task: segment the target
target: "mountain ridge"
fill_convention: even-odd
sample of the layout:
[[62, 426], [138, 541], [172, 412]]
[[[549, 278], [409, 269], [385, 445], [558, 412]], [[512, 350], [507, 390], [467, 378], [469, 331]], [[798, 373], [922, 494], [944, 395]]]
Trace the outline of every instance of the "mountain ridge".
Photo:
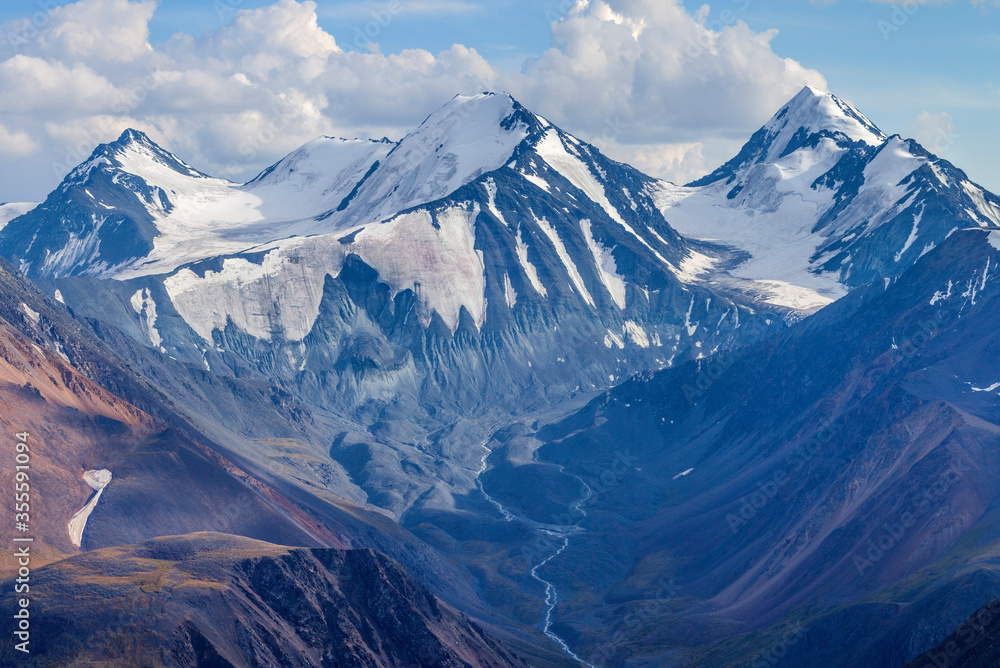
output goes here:
[[[862, 394], [850, 408], [868, 416], [900, 414], [899, 432], [866, 434], [865, 464], [936, 419], [962, 452], [988, 437], [989, 429], [964, 413], [988, 411], [989, 377], [961, 396], [964, 414], [898, 380], [915, 358], [890, 359], [896, 327], [919, 328], [914, 313], [993, 299], [990, 247], [969, 240], [1000, 219], [1000, 200], [912, 141], [886, 136], [859, 111], [832, 95], [804, 88], [725, 165], [701, 185], [675, 186], [613, 160], [502, 94], [454, 98], [399, 142], [315, 139], [241, 186], [193, 173], [165, 157], [132, 183], [101, 162], [80, 170], [66, 189], [0, 230], [0, 252], [11, 255], [38, 284], [186, 410], [191, 419], [233, 449], [233, 459], [288, 494], [332, 494], [397, 523], [477, 577], [484, 598], [522, 624], [534, 624], [561, 647], [589, 652], [617, 633], [660, 648], [672, 643], [616, 617], [619, 605], [640, 610], [639, 627], [653, 609], [681, 610], [687, 601], [644, 600], [650, 582], [679, 577], [709, 612], [754, 618], [788, 610], [805, 595], [788, 582], [819, 553], [803, 539], [780, 544], [777, 503], [760, 516], [775, 519], [758, 538], [775, 559], [753, 564], [750, 546], [724, 541], [689, 515], [698, 505], [672, 506], [685, 490], [700, 490], [714, 456], [734, 479], [716, 486], [727, 495], [762, 471], [755, 446], [789, 447], [766, 404], [784, 400], [790, 420], [815, 418], [802, 401], [840, 410], [859, 386], [909, 401], [905, 405]], [[406, 565], [439, 584], [450, 571], [420, 566], [425, 553], [413, 548]], [[633, 461], [638, 453], [646, 459], [632, 471], [614, 468], [616, 484], [597, 485], [609, 462]], [[831, 496], [850, 489], [828, 461], [821, 481]], [[577, 587], [589, 576], [605, 587], [591, 610]], [[941, 470], [944, 446], [921, 461], [920, 481]], [[888, 579], [908, 567], [889, 557], [872, 571]], [[829, 640], [831, 617], [819, 615], [814, 648]], [[857, 374], [843, 378], [814, 366], [827, 358]], [[672, 517], [702, 541], [692, 544], [668, 531]], [[747, 421], [776, 430], [763, 441], [738, 426]], [[928, 374], [944, 397], [958, 396], [937, 370]], [[681, 394], [648, 383], [650, 376], [683, 385]], [[603, 529], [636, 528], [623, 545]], [[727, 580], [739, 563], [754, 566], [743, 581]], [[143, 137], [129, 134], [125, 142], [155, 156]], [[970, 365], [964, 356], [933, 348], [954, 365]], [[850, 517], [852, 537], [863, 531], [861, 511]], [[935, 285], [912, 278], [933, 265]], [[577, 525], [547, 521], [568, 509]], [[967, 321], [986, 332], [981, 306]], [[864, 308], [879, 326], [850, 320]], [[706, 544], [719, 545], [706, 561], [695, 552]], [[608, 624], [581, 622], [594, 609]], [[642, 486], [620, 484], [628, 474], [644, 479]], [[688, 554], [689, 562], [675, 564], [667, 552]], [[823, 547], [842, 556], [847, 540]], [[689, 646], [664, 651], [697, 654]], [[633, 553], [650, 560], [630, 565]]]

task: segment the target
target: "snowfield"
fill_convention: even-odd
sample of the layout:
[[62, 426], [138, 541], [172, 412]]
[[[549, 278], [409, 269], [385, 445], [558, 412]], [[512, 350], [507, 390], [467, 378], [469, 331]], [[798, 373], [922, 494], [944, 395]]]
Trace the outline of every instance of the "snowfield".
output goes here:
[[100, 470], [88, 470], [82, 476], [85, 482], [95, 491], [84, 507], [71, 518], [68, 524], [68, 530], [72, 543], [79, 548], [82, 542], [83, 533], [90, 515], [96, 506], [104, 490], [111, 481], [112, 477], [111, 471], [104, 469]]

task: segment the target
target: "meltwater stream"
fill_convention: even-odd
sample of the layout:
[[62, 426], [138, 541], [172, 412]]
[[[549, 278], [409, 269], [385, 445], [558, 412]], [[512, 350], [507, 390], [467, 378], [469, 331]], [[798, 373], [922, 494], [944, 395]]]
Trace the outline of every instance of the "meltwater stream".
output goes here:
[[[568, 548], [571, 534], [585, 531], [580, 526], [572, 525], [557, 530], [526, 518], [517, 517], [508, 511], [501, 503], [486, 492], [481, 479], [482, 474], [486, 471], [488, 459], [492, 452], [485, 443], [480, 446], [486, 451], [481, 460], [481, 464], [475, 478], [477, 487], [483, 495], [501, 514], [506, 522], [519, 521], [540, 531], [553, 538], [561, 540], [562, 544], [554, 552], [531, 569], [530, 575], [545, 587], [546, 597], [546, 611], [543, 628], [545, 635], [558, 645], [569, 657], [590, 668], [596, 668], [573, 652], [566, 641], [551, 630], [553, 622], [552, 618], [558, 602], [558, 593], [554, 584], [538, 575], [538, 570], [563, 553]], [[578, 478], [586, 491], [585, 495], [571, 507], [582, 518], [587, 516], [582, 507], [593, 495], [591, 488], [580, 478]], [[559, 466], [560, 471], [564, 473], [563, 467]]]

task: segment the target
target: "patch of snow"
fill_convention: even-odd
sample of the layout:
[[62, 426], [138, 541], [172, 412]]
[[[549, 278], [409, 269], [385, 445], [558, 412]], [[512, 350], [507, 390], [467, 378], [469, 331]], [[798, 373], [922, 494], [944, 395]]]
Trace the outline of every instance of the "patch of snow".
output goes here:
[[588, 305], [594, 306], [595, 302], [586, 287], [580, 274], [578, 269], [567, 252], [565, 245], [555, 229], [546, 219], [536, 219], [536, 223], [551, 243], [567, 272], [573, 284]]
[[341, 233], [390, 219], [398, 213], [439, 199], [486, 173], [502, 166], [528, 133], [524, 123], [502, 124], [514, 111], [514, 101], [507, 95], [485, 95], [457, 97], [432, 115], [416, 130], [396, 145], [386, 141], [347, 140], [325, 137], [308, 143], [244, 186], [200, 175], [178, 173], [144, 145], [131, 146], [118, 157], [126, 171], [136, 174], [165, 193], [173, 208], [168, 214], [155, 202], [145, 203], [160, 234], [155, 237], [153, 251], [145, 258], [117, 270], [117, 279], [172, 272], [181, 266], [204, 258], [238, 254], [261, 245], [296, 236]]
[[999, 382], [986, 388], [979, 388], [971, 386], [970, 382], [970, 387], [973, 392], [992, 392], [1000, 388], [1000, 382]]
[[604, 187], [600, 184], [587, 166], [577, 157], [569, 153], [566, 149], [558, 131], [554, 130], [549, 130], [536, 146], [536, 152], [552, 168], [604, 209], [611, 219], [625, 227], [634, 234], [615, 207], [610, 202], [607, 198]]
[[26, 304], [21, 303], [22, 309], [26, 316], [37, 326], [40, 321], [40, 314], [32, 309]]
[[151, 295], [150, 290], [147, 288], [138, 290], [131, 298], [130, 302], [134, 311], [139, 315], [148, 337], [154, 348], [160, 349], [163, 341], [160, 334], [155, 327], [157, 319], [156, 305]]
[[946, 293], [942, 293], [941, 291], [937, 291], [932, 298], [929, 303], [930, 305], [934, 305], [942, 300], [946, 300], [951, 297], [952, 293], [953, 286], [953, 282], [949, 280]]
[[384, 159], [373, 176], [360, 187], [351, 203], [333, 219], [340, 229], [382, 221], [416, 206], [439, 200], [483, 175], [498, 169], [508, 162], [517, 147], [527, 137], [528, 127], [522, 123], [503, 123], [515, 113], [514, 100], [508, 95], [487, 93], [469, 97], [458, 96], [429, 116], [419, 128], [402, 139]]
[[478, 204], [450, 207], [436, 215], [438, 228], [428, 212], [420, 211], [405, 214], [386, 224], [368, 227], [357, 236], [354, 246], [356, 252], [369, 264], [378, 270], [381, 278], [398, 290], [411, 288], [415, 282], [421, 283], [421, 297], [430, 308], [434, 309], [453, 330], [457, 329], [460, 309], [464, 306], [478, 326], [482, 326], [486, 316], [485, 285], [485, 268], [482, 254], [475, 249], [475, 222], [480, 210]]
[[830, 94], [811, 87], [806, 87], [775, 115], [764, 127], [773, 135], [769, 152], [765, 159], [768, 163], [776, 160], [789, 144], [800, 129], [804, 129], [811, 135], [823, 130], [838, 131], [854, 141], [862, 141], [873, 146], [879, 146], [886, 138], [863, 114]]
[[617, 273], [617, 266], [611, 249], [605, 248], [594, 239], [592, 232], [592, 226], [590, 220], [582, 220], [581, 225], [588, 247], [593, 255], [600, 279], [618, 308], [624, 310], [626, 306], [626, 283], [623, 277]]
[[517, 232], [516, 243], [516, 252], [519, 262], [535, 291], [543, 297], [547, 296], [547, 291], [540, 281], [538, 275], [537, 269], [532, 265], [528, 259], [528, 248], [526, 244], [523, 240], [520, 227]]
[[523, 172], [518, 172], [521, 176], [531, 183], [535, 185], [546, 192], [551, 194], [551, 187], [549, 183], [543, 179], [535, 175]]
[[646, 332], [638, 324], [633, 321], [629, 320], [624, 325], [626, 332], [631, 340], [637, 345], [643, 348], [650, 348], [650, 342]]
[[484, 186], [487, 192], [488, 202], [488, 210], [502, 223], [508, 227], [510, 226], [496, 205], [496, 201], [497, 187], [495, 182], [491, 177], [485, 180]]
[[[987, 218], [989, 223], [993, 225], [1000, 225], [1000, 210], [990, 202], [987, 201], [982, 189], [967, 181], [963, 180], [960, 185], [975, 205], [978, 212], [983, 214]], [[977, 220], [979, 216], [974, 216]]]
[[560, 133], [550, 129], [535, 147], [538, 154], [546, 163], [565, 178], [605, 211], [611, 219], [617, 223], [655, 254], [665, 264], [669, 264], [666, 259], [629, 225], [608, 199], [604, 187], [581, 159], [567, 151]]
[[912, 230], [903, 247], [895, 256], [895, 262], [899, 262], [903, 256], [916, 240], [918, 235], [919, 225], [923, 217], [926, 206], [922, 206], [921, 210], [915, 215]]
[[339, 207], [369, 171], [376, 161], [382, 161], [395, 145], [384, 141], [378, 141], [322, 137], [305, 144], [240, 189], [260, 198], [261, 203], [258, 208], [261, 216], [270, 225], [287, 221], [306, 220]]
[[95, 491], [83, 508], [73, 515], [68, 524], [68, 530], [72, 543], [77, 547], [81, 546], [83, 534], [90, 515], [96, 506], [104, 490], [113, 478], [110, 470], [87, 470], [83, 475], [84, 481]]
[[[651, 193], [666, 220], [683, 235], [748, 251], [750, 258], [729, 272], [735, 278], [756, 281], [771, 304], [810, 312], [847, 294], [839, 271], [824, 272], [820, 266], [842, 250], [835, 246], [827, 251], [826, 246], [847, 238], [855, 238], [889, 220], [913, 202], [901, 181], [927, 161], [909, 153], [906, 143], [895, 139], [888, 141], [865, 169], [865, 182], [858, 195], [827, 229], [815, 230], [815, 223], [834, 206], [834, 190], [812, 188], [816, 179], [834, 167], [846, 151], [830, 140], [822, 140], [814, 147], [800, 149], [769, 164], [758, 164], [748, 168], [741, 178], [746, 186], [734, 200], [727, 197], [732, 186], [722, 182], [694, 189], [665, 183]], [[919, 227], [909, 242], [910, 246], [917, 241]], [[849, 259], [842, 265], [849, 271]]]
[[699, 277], [710, 271], [713, 267], [715, 262], [713, 258], [693, 250], [683, 260], [675, 273], [676, 277], [682, 282], [688, 284], [697, 282]]
[[509, 308], [513, 309], [517, 302], [517, 294], [510, 281], [509, 274], [505, 273], [504, 276], [504, 290], [505, 300]]
[[686, 313], [684, 326], [689, 336], [693, 336], [697, 330], [699, 323], [691, 321], [694, 306], [695, 298], [692, 296], [688, 311]]
[[485, 318], [485, 270], [481, 253], [475, 249], [474, 222], [479, 212], [478, 205], [462, 205], [437, 213], [436, 220], [425, 210], [401, 215], [389, 222], [360, 229], [350, 247], [339, 243], [337, 234], [285, 240], [254, 250], [265, 254], [259, 265], [245, 258], [226, 258], [221, 271], [206, 271], [202, 278], [186, 267], [163, 281], [169, 296], [179, 314], [207, 342], [213, 342], [212, 331], [225, 328], [230, 321], [243, 331], [262, 340], [301, 341], [311, 330], [317, 318], [327, 275], [338, 276], [347, 252], [355, 253], [379, 272], [380, 277], [398, 292], [420, 286], [420, 298], [455, 331], [462, 306], [480, 326]]

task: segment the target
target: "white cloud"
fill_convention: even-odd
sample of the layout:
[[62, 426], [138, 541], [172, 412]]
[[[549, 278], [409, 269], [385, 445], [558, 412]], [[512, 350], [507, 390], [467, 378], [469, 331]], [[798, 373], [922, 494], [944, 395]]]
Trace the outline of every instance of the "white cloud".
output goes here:
[[915, 139], [928, 150], [938, 155], [945, 155], [952, 147], [959, 136], [956, 132], [956, 126], [950, 114], [944, 113], [934, 113], [927, 111], [922, 111], [910, 124], [908, 134]]
[[0, 113], [28, 113], [34, 116], [45, 115], [62, 118], [111, 106], [115, 98], [116, 90], [111, 81], [79, 62], [71, 65], [20, 54], [0, 62], [0, 89], [5, 93], [0, 98]]
[[[615, 143], [626, 146], [619, 154], [648, 156], [647, 165], [662, 164], [663, 168], [654, 171], [681, 179], [691, 164], [676, 159], [677, 151], [692, 155], [692, 142], [730, 144], [734, 138], [743, 139], [806, 84], [825, 89], [826, 81], [818, 72], [806, 69], [793, 60], [778, 57], [770, 47], [776, 32], [755, 33], [732, 12], [713, 18], [705, 6], [694, 16], [675, 0], [597, 0], [573, 12], [553, 27], [554, 46], [528, 65], [513, 86], [545, 113], [588, 139], [615, 135]], [[658, 144], [664, 144], [664, 159], [652, 158]]]
[[391, 0], [383, 4], [374, 4], [370, 2], [345, 2], [324, 6], [319, 9], [320, 15], [325, 18], [374, 20], [386, 25], [393, 17], [407, 15], [449, 15], [475, 13], [483, 10], [480, 5], [462, 0]]
[[[11, 137], [8, 145], [36, 148], [28, 159], [0, 164], [4, 200], [41, 198], [76, 157], [83, 160], [96, 143], [113, 140], [125, 127], [137, 126], [202, 170], [243, 179], [319, 134], [398, 137], [455, 94], [507, 89], [529, 107], [584, 138], [600, 142], [611, 155], [653, 172], [685, 180], [711, 168], [803, 85], [826, 86], [822, 76], [772, 52], [773, 32], [755, 33], [737, 18], [743, 0], [734, 1], [731, 15], [713, 16], [706, 8], [692, 15], [676, 0], [617, 0], [581, 2], [553, 25], [553, 46], [515, 73], [503, 73], [475, 50], [459, 44], [437, 54], [416, 48], [386, 55], [377, 48], [345, 51], [318, 24], [316, 3], [281, 0], [267, 7], [237, 11], [222, 28], [197, 36], [178, 34], [154, 50], [147, 41], [155, 4], [147, 0], [80, 0], [52, 11], [38, 34], [19, 46], [19, 54], [0, 62], [0, 112]], [[458, 12], [469, 2], [412, 1], [386, 4], [399, 12]], [[19, 31], [17, 23], [2, 26], [7, 34]]]
[[20, 53], [58, 59], [68, 63], [100, 61], [122, 62], [129, 61], [150, 50], [148, 24], [156, 9], [156, 0], [89, 0], [55, 7], [43, 17], [39, 15], [14, 21], [7, 25], [4, 32], [13, 38]]
[[0, 124], [0, 157], [7, 158], [20, 158], [31, 154], [38, 149], [38, 144], [25, 132], [21, 131], [11, 132]]

